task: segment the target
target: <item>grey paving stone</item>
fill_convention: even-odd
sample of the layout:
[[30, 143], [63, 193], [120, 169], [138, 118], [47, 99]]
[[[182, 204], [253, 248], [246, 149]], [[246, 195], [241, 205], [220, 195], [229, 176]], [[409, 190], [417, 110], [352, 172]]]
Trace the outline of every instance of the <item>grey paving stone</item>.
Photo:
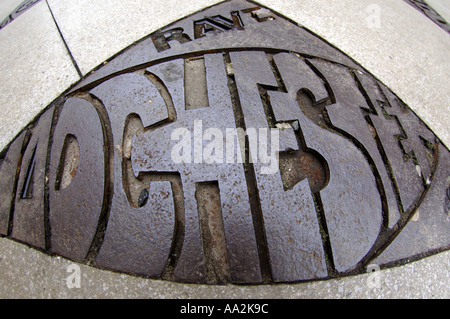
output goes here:
[[2, 47], [0, 54], [1, 63], [0, 68], [0, 103], [3, 107], [0, 122], [2, 133], [0, 139], [0, 145], [2, 149], [34, 118], [50, 103], [79, 78], [50, 13], [45, 1], [41, 1], [22, 14], [0, 32], [0, 40]]
[[[135, 0], [125, 2], [117, 0], [112, 1], [90, 1], [86, 0], [74, 2], [50, 1], [48, 2], [69, 48], [78, 64], [83, 75], [85, 75], [93, 69], [115, 54], [139, 39], [171, 22], [202, 9], [220, 1], [199, 0], [183, 3], [173, 0], [166, 2], [161, 6], [155, 2]], [[85, 50], [88, 48], [95, 48], [95, 50]]]

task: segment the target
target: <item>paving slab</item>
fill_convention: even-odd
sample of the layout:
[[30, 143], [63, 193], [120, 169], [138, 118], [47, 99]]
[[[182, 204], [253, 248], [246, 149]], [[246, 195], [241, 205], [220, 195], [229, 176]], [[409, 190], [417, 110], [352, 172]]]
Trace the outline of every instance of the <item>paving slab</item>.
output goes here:
[[0, 141], [1, 148], [5, 147], [19, 132], [51, 102], [79, 78], [45, 2], [43, 1], [35, 5], [0, 31], [0, 40], [2, 47], [0, 54], [1, 63], [0, 68], [0, 103], [3, 108], [0, 123], [2, 130]]
[[73, 2], [50, 0], [48, 2], [63, 35], [83, 75], [87, 74], [91, 70], [132, 43], [167, 24], [218, 2], [209, 0], [199, 0], [182, 3], [174, 0], [166, 1], [163, 6], [147, 1], [142, 0], [122, 1], [118, 0], [94, 1], [96, 2], [86, 0]]
[[287, 299], [320, 299], [324, 298], [337, 299], [412, 299], [450, 299], [450, 278], [449, 273], [450, 253], [446, 252], [399, 267], [379, 270], [376, 266], [372, 268], [375, 272], [349, 277], [345, 277], [334, 280], [321, 281], [299, 284], [285, 284], [257, 286], [224, 285], [201, 285], [183, 284], [166, 281], [152, 280], [97, 269], [62, 258], [52, 257], [13, 241], [0, 238], [0, 298], [39, 298], [52, 299], [99, 298], [134, 299], [138, 298], [165, 299], [187, 299], [191, 298], [210, 299], [244, 299], [251, 298], [272, 299], [276, 298]]

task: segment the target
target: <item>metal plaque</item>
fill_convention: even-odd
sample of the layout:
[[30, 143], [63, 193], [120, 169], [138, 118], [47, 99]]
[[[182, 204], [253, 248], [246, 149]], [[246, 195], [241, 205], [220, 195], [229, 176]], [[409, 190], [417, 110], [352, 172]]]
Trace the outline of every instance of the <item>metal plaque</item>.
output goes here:
[[245, 1], [235, 0], [222, 3], [178, 21], [147, 36], [96, 68], [49, 106], [1, 153], [0, 174], [0, 234], [44, 251], [101, 268], [153, 278], [184, 282], [218, 284], [265, 284], [323, 279], [366, 272], [370, 264], [385, 266], [396, 265], [448, 249], [450, 244], [450, 153], [427, 126], [389, 89], [353, 60], [304, 28], [270, 10]]

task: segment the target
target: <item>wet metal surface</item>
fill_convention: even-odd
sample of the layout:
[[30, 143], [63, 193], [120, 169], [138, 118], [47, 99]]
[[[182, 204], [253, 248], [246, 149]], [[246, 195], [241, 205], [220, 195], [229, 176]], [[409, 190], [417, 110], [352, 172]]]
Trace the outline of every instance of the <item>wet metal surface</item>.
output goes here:
[[[349, 58], [309, 32], [265, 8], [243, 1], [228, 1], [179, 21], [150, 35], [92, 72], [67, 93], [55, 101], [0, 154], [0, 234], [48, 252], [106, 269], [154, 278], [185, 282], [217, 284], [263, 284], [321, 279], [364, 272], [372, 261], [394, 265], [409, 256], [425, 255], [448, 249], [450, 242], [448, 210], [449, 164], [450, 153], [412, 111], [386, 87]], [[433, 238], [412, 249], [407, 242], [426, 237]]]
[[45, 242], [45, 230], [46, 224], [44, 210], [45, 212], [45, 169], [47, 160], [49, 133], [54, 109], [50, 108], [41, 116], [35, 128], [31, 134], [28, 144], [22, 159], [22, 165], [19, 176], [15, 201], [13, 222], [12, 237], [16, 239], [21, 240], [29, 244], [43, 249], [46, 247]]
[[[96, 231], [98, 222], [102, 208], [105, 171], [104, 167], [105, 163], [103, 153], [103, 137], [101, 123], [96, 111], [90, 103], [80, 98], [69, 98], [63, 105], [54, 131], [48, 177], [49, 205], [49, 220], [51, 229], [50, 238], [51, 251], [78, 261], [84, 261]], [[79, 146], [79, 154], [73, 154], [79, 157], [79, 164], [75, 171], [65, 172], [73, 175], [73, 180], [67, 185], [61, 185], [62, 175], [64, 170], [63, 165], [67, 163], [64, 157], [68, 146], [69, 136], [74, 136]]]

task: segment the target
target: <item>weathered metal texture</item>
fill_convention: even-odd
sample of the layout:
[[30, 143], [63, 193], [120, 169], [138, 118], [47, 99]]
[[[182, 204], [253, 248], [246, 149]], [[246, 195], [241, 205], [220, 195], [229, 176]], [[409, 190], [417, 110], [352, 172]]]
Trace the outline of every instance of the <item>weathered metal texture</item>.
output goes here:
[[[224, 61], [221, 54], [204, 55], [208, 92], [217, 92], [208, 96], [210, 103], [209, 107], [186, 110], [184, 105], [183, 74], [176, 80], [167, 77], [168, 64], [163, 64], [147, 69], [163, 79], [169, 79], [167, 86], [169, 91], [174, 93], [173, 103], [177, 114], [177, 121], [134, 138], [132, 158], [134, 172], [180, 172], [184, 195], [185, 219], [185, 229], [183, 246], [174, 274], [177, 279], [185, 281], [206, 280], [202, 252], [202, 240], [199, 228], [195, 183], [209, 181], [219, 181], [225, 235], [228, 249], [228, 261], [233, 282], [261, 282], [259, 264], [245, 180], [244, 170], [242, 164], [217, 163], [213, 158], [208, 159], [211, 153], [203, 153], [203, 147], [208, 144], [202, 138], [209, 128], [215, 128], [225, 137], [227, 128], [236, 127], [225, 73]], [[181, 129], [180, 133], [193, 132], [194, 142], [199, 136], [205, 145], [191, 144], [191, 136], [176, 143], [182, 135], [175, 136], [175, 142], [171, 136], [176, 129]], [[180, 150], [176, 144], [188, 154], [188, 162], [174, 163], [171, 152]], [[181, 69], [184, 61], [180, 60], [178, 64]], [[212, 162], [205, 166], [204, 161]], [[221, 153], [219, 158], [223, 159]]]
[[415, 165], [417, 175], [422, 180], [422, 184], [428, 185], [432, 178], [434, 162], [438, 158], [432, 149], [438, 144], [434, 135], [426, 126], [423, 122], [417, 122], [417, 118], [415, 114], [386, 87], [380, 84], [382, 90], [385, 97], [384, 103], [379, 103], [380, 111], [385, 114], [385, 118], [396, 121], [401, 134], [394, 137], [398, 140], [398, 145], [402, 152], [404, 160], [413, 161]]
[[440, 143], [439, 162], [440, 164], [437, 169], [435, 178], [426, 196], [421, 205], [412, 215], [409, 222], [393, 241], [373, 262], [379, 265], [394, 264], [400, 260], [410, 258], [413, 260], [426, 255], [434, 251], [439, 251], [441, 247], [448, 245], [450, 222], [450, 211], [447, 206], [449, 198], [448, 191], [450, 184], [450, 152]]
[[269, 10], [241, 0], [231, 0], [207, 9], [155, 32], [103, 64], [51, 105], [4, 150], [0, 164], [0, 235], [27, 243], [42, 250], [107, 269], [154, 278], [195, 283], [222, 284], [230, 283], [260, 284], [311, 280], [360, 273], [372, 262], [389, 265], [448, 249], [450, 243], [449, 220], [450, 200], [449, 169], [450, 153], [427, 127], [386, 87], [348, 57], [308, 31]]
[[[311, 62], [325, 78], [331, 89], [336, 103], [326, 107], [327, 113], [333, 127], [343, 131], [348, 134], [355, 140], [362, 144], [362, 147], [370, 154], [376, 168], [380, 177], [380, 181], [385, 193], [386, 211], [389, 211], [389, 227], [391, 227], [397, 222], [400, 217], [397, 200], [392, 183], [378, 148], [381, 146], [374, 137], [374, 131], [369, 129], [369, 124], [367, 118], [371, 112], [376, 112], [373, 105], [378, 105], [377, 101], [381, 98], [377, 90], [372, 88], [373, 84], [373, 80], [369, 79], [362, 88], [366, 90], [370, 89], [370, 106], [357, 85], [354, 78], [349, 69], [343, 66], [327, 63], [317, 60], [312, 60]], [[356, 71], [355, 76], [361, 77], [362, 75]]]
[[[301, 182], [288, 191], [283, 191], [283, 182], [279, 174], [262, 174], [263, 167], [267, 165], [258, 162], [253, 164], [259, 196], [261, 211], [264, 221], [266, 235], [270, 257], [270, 264], [274, 281], [292, 281], [310, 278], [319, 278], [327, 275], [322, 243], [313, 200], [310, 190], [306, 181]], [[230, 55], [240, 101], [245, 122], [246, 130], [253, 128], [257, 129], [269, 127], [257, 86], [258, 84], [269, 85], [274, 87], [278, 86], [277, 82], [264, 52], [232, 52]]]
[[[51, 231], [51, 251], [78, 261], [84, 261], [87, 255], [96, 231], [102, 207], [105, 172], [104, 165], [103, 136], [102, 127], [97, 112], [91, 103], [83, 99], [71, 97], [64, 104], [54, 131], [49, 172], [49, 219]], [[68, 172], [63, 172], [67, 164], [65, 157], [70, 136], [74, 137], [79, 147], [79, 154], [77, 151], [73, 156], [78, 158], [78, 165]], [[70, 183], [63, 185], [62, 180], [66, 173], [70, 174]]]
[[164, 100], [154, 84], [142, 74], [131, 73], [121, 75], [103, 83], [90, 92], [100, 99], [108, 114], [114, 146], [114, 188], [108, 224], [103, 244], [95, 261], [96, 264], [102, 267], [130, 272], [142, 275], [157, 276], [161, 275], [169, 255], [174, 228], [175, 216], [172, 189], [169, 181], [156, 181], [144, 186], [148, 192], [148, 200], [142, 208], [130, 201], [130, 195], [127, 191], [137, 176], [127, 175], [125, 165], [129, 157], [129, 140], [132, 136], [126, 136], [127, 123], [131, 114], [135, 114], [139, 117], [139, 121], [142, 131], [168, 119], [169, 115], [168, 109]]
[[[328, 184], [320, 193], [329, 228], [329, 233], [332, 246], [335, 265], [338, 271], [344, 271], [355, 265], [365, 255], [376, 239], [381, 225], [381, 204], [378, 198], [369, 197], [364, 201], [355, 200], [365, 196], [365, 192], [372, 193], [377, 193], [374, 177], [364, 157], [355, 146], [338, 135], [334, 135], [316, 126], [306, 119], [295, 100], [297, 92], [303, 88], [302, 80], [294, 77], [293, 73], [304, 78], [310, 76], [318, 81], [317, 76], [311, 72], [290, 72], [290, 76], [283, 76], [291, 65], [296, 69], [305, 62], [294, 56], [292, 63], [285, 63], [290, 62], [288, 57], [284, 56], [279, 59], [277, 65], [289, 93], [269, 92], [270, 98], [276, 121], [298, 120], [299, 130], [303, 136], [307, 148], [317, 151], [325, 160], [330, 168], [330, 175]], [[268, 76], [273, 76], [268, 65], [264, 68], [265, 55], [256, 56], [245, 53], [239, 57], [236, 53], [231, 53], [233, 64], [236, 69], [235, 73], [239, 90], [248, 94], [240, 94], [241, 102], [247, 127], [260, 127], [268, 123], [261, 106], [251, 104], [259, 102], [257, 98], [256, 83], [276, 85], [273, 80], [265, 78], [260, 70], [266, 70]], [[274, 213], [273, 220], [264, 221], [267, 226], [276, 224], [275, 220], [281, 218], [274, 208], [269, 206], [264, 209], [265, 196], [261, 195], [268, 189], [267, 185], [273, 186], [282, 182], [278, 176], [269, 175], [265, 176], [256, 172], [257, 177], [262, 176], [257, 185], [264, 185], [264, 190], [260, 190], [261, 202], [264, 219]], [[293, 208], [292, 214], [310, 208], [309, 217], [316, 219], [312, 198], [309, 205], [303, 204], [298, 207], [292, 205], [293, 199], [280, 199], [269, 203], [290, 203], [283, 211]], [[316, 90], [315, 96], [324, 98], [326, 92], [323, 86], [321, 90]], [[304, 241], [294, 239], [292, 242], [305, 244], [310, 250], [313, 245]], [[317, 246], [322, 248], [317, 226], [316, 233]], [[247, 93], [252, 89], [244, 86], [249, 84], [254, 86], [253, 96]], [[240, 70], [246, 70], [250, 75], [240, 77]], [[284, 109], [280, 115], [277, 111], [277, 105], [282, 105]], [[290, 241], [287, 233], [278, 237]], [[267, 194], [275, 194], [281, 192], [269, 189]], [[299, 229], [292, 233], [303, 234], [305, 230]], [[306, 258], [297, 255], [294, 260], [301, 260]], [[292, 256], [292, 253], [283, 252], [283, 256]], [[314, 79], [310, 83], [309, 88], [314, 88]], [[286, 221], [285, 224], [290, 226], [293, 221]], [[302, 199], [306, 196], [293, 193]], [[272, 179], [264, 183], [263, 178]], [[283, 260], [282, 265], [289, 264]], [[288, 229], [285, 225], [279, 228]], [[306, 223], [299, 222], [303, 227]], [[297, 248], [292, 251], [302, 251]], [[315, 265], [314, 269], [321, 269]], [[274, 248], [280, 245], [274, 244]]]
[[[194, 14], [154, 33], [129, 49], [126, 53], [118, 55], [100, 68], [97, 69], [71, 90], [73, 91], [117, 72], [143, 64], [161, 59], [169, 58], [176, 55], [192, 55], [193, 52], [214, 50], [220, 53], [222, 48], [237, 48], [282, 49], [286, 51], [299, 52], [305, 55], [316, 57], [343, 64], [358, 70], [363, 69], [350, 58], [307, 30], [272, 12], [273, 19], [259, 22], [252, 14], [258, 12], [256, 4], [239, 0], [231, 0], [212, 7]], [[226, 31], [210, 32], [207, 36], [196, 39], [194, 29], [195, 21], [203, 20], [207, 17], [220, 16], [231, 20], [231, 12], [238, 12], [244, 29], [232, 28]], [[162, 37], [166, 39], [161, 43], [167, 43], [170, 47], [159, 52], [155, 47], [155, 39]], [[181, 36], [191, 41], [180, 40]]]
[[21, 152], [24, 142], [27, 133], [22, 131], [10, 145], [0, 165], [0, 235], [9, 235], [9, 230], [11, 210], [13, 209], [12, 205], [15, 198], [17, 171], [21, 163]]
[[54, 108], [50, 108], [42, 115], [31, 132], [31, 136], [27, 147], [22, 159], [22, 166], [19, 177], [14, 210], [12, 237], [16, 239], [37, 247], [45, 249], [45, 194], [44, 190], [46, 182], [45, 178], [47, 159], [49, 137], [49, 133], [53, 117]]
[[[325, 130], [316, 125], [306, 117], [295, 100], [297, 92], [305, 87], [313, 93], [317, 102], [325, 97], [325, 90], [319, 78], [311, 69], [307, 70], [305, 62], [292, 55], [285, 55], [281, 58], [275, 60], [286, 85], [290, 98], [280, 96], [277, 104], [272, 100], [274, 110], [277, 105], [289, 106], [290, 110], [280, 115], [284, 118], [298, 119], [300, 129], [307, 147], [318, 152], [328, 164], [329, 172], [329, 180], [326, 186], [320, 192], [321, 202], [325, 216], [336, 270], [342, 272], [352, 268], [365, 255], [375, 242], [381, 227], [382, 214], [380, 198], [366, 195], [378, 193], [375, 178], [362, 152], [349, 140], [336, 133], [332, 134], [329, 130]], [[289, 66], [294, 66], [304, 72], [290, 72]], [[302, 83], [302, 78], [309, 78], [308, 84]]]

